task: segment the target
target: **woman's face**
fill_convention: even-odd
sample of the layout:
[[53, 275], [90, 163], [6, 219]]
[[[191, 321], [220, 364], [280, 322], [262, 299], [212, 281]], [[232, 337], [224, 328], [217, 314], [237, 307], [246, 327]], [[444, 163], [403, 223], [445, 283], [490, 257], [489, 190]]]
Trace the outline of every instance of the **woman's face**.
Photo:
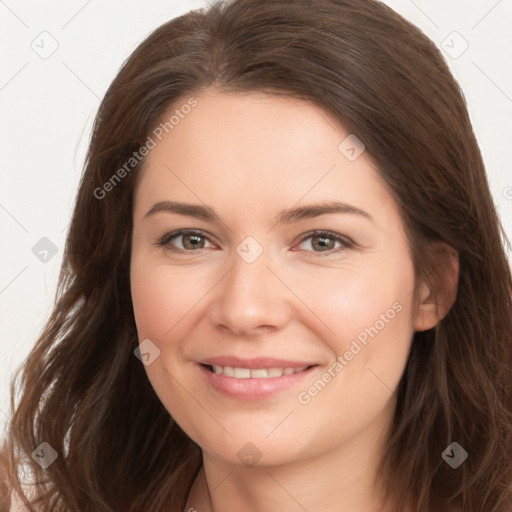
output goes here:
[[[195, 97], [197, 105], [164, 132], [148, 155], [135, 197], [131, 268], [131, 287], [135, 316], [146, 372], [158, 397], [178, 424], [211, 457], [238, 464], [278, 464], [314, 457], [345, 446], [364, 434], [383, 435], [395, 411], [395, 390], [403, 372], [418, 319], [413, 309], [414, 269], [397, 205], [381, 181], [366, 151], [327, 112], [306, 102], [257, 94], [223, 94], [210, 90]], [[190, 99], [175, 104], [166, 119]]]

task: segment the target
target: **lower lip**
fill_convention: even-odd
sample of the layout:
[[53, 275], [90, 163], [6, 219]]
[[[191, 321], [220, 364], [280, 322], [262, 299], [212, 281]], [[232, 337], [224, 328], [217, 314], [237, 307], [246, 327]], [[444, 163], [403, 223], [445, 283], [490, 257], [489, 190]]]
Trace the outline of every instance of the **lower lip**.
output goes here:
[[301, 382], [302, 379], [312, 371], [316, 367], [312, 367], [299, 373], [272, 378], [246, 378], [244, 379], [226, 376], [212, 372], [203, 365], [198, 364], [200, 370], [214, 389], [230, 397], [243, 400], [259, 400], [264, 399], [291, 388]]

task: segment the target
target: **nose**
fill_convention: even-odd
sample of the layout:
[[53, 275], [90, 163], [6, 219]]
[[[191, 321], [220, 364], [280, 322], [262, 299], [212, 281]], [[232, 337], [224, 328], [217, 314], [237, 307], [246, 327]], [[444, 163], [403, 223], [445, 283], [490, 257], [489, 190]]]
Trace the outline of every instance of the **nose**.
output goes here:
[[215, 288], [215, 292], [210, 307], [210, 317], [216, 328], [238, 335], [250, 337], [262, 332], [278, 330], [284, 327], [290, 319], [292, 307], [291, 299], [293, 295], [276, 275], [265, 250], [256, 261], [248, 263], [234, 251], [231, 262], [231, 268]]

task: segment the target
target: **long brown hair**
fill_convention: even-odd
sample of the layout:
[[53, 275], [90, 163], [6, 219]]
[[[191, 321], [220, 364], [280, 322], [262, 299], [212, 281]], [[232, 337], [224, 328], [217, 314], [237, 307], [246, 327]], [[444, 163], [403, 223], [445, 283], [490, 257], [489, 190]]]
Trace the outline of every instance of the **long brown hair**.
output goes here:
[[[512, 354], [511, 275], [504, 249], [504, 235], [491, 197], [482, 160], [462, 94], [435, 45], [415, 27], [381, 3], [373, 0], [257, 1], [239, 0], [221, 3], [175, 18], [152, 33], [131, 55], [108, 90], [98, 112], [66, 246], [54, 310], [42, 334], [11, 386], [12, 419], [6, 444], [10, 485], [21, 493], [17, 471], [22, 464], [36, 485], [30, 510], [83, 512], [183, 510], [189, 489], [201, 465], [201, 450], [177, 425], [156, 396], [134, 351], [138, 344], [130, 293], [129, 279], [132, 203], [136, 178], [143, 166], [143, 160], [108, 187], [103, 186], [144, 144], [167, 110], [178, 98], [191, 98], [210, 86], [227, 93], [258, 92], [296, 97], [326, 109], [363, 142], [402, 212], [418, 277], [434, 277], [436, 260], [428, 255], [429, 241], [444, 241], [459, 253], [460, 269], [457, 298], [451, 310], [434, 329], [415, 333], [409, 359], [397, 392], [397, 411], [380, 472], [389, 503], [399, 512], [411, 501], [415, 512], [428, 512], [452, 509], [467, 512], [510, 512], [512, 506]], [[440, 456], [454, 440], [469, 453], [468, 460], [454, 470]], [[30, 455], [44, 441], [59, 455], [45, 470]]]

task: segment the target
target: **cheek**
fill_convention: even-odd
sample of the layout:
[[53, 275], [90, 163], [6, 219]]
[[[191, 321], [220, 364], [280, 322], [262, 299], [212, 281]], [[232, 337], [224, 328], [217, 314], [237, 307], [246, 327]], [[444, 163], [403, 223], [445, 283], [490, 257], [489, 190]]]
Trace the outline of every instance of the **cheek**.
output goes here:
[[[336, 437], [340, 431], [353, 432], [362, 429], [386, 408], [402, 376], [407, 360], [413, 333], [412, 291], [414, 284], [414, 272], [412, 264], [405, 260], [399, 265], [386, 265], [386, 271], [382, 273], [377, 266], [371, 267], [344, 269], [334, 283], [332, 279], [317, 280], [315, 286], [310, 283], [304, 287], [302, 292], [326, 327], [322, 331], [330, 331], [322, 338], [332, 351], [332, 364], [323, 376], [328, 383], [324, 385], [317, 380], [305, 383], [298, 398], [299, 403], [304, 405], [302, 412], [307, 413], [307, 421], [314, 424], [314, 428], [322, 428], [329, 439]], [[324, 425], [326, 414], [334, 427], [327, 432]]]
[[371, 340], [397, 337], [402, 332], [401, 339], [408, 340], [412, 328], [411, 291], [414, 286], [414, 270], [411, 262], [404, 260], [400, 264], [372, 265], [367, 264], [336, 269], [323, 270], [315, 273], [314, 279], [297, 279], [293, 286], [297, 294], [310, 309], [311, 327], [315, 329], [338, 356], [349, 350], [353, 340], [357, 340], [362, 347], [368, 346]]
[[139, 339], [149, 338], [155, 341], [159, 339], [172, 325], [172, 321], [171, 312], [175, 312], [179, 304], [177, 289], [174, 283], [171, 288], [165, 277], [165, 273], [160, 272], [158, 268], [143, 268], [135, 263], [132, 267], [131, 286], [132, 300]]
[[195, 307], [208, 290], [208, 279], [199, 272], [171, 266], [161, 263], [155, 264], [148, 258], [133, 256], [131, 268], [131, 290], [135, 319], [140, 339], [147, 338], [158, 340], [163, 340]]
[[182, 347], [180, 341], [185, 335], [190, 326], [192, 315], [203, 291], [197, 287], [201, 280], [191, 279], [189, 274], [181, 268], [172, 268], [168, 265], [152, 261], [151, 254], [132, 252], [131, 270], [131, 290], [133, 307], [139, 342], [148, 339], [157, 346], [160, 352], [153, 362], [144, 368], [155, 392], [170, 413], [187, 399], [182, 394], [181, 387], [176, 383], [184, 380], [181, 374], [183, 367]]

